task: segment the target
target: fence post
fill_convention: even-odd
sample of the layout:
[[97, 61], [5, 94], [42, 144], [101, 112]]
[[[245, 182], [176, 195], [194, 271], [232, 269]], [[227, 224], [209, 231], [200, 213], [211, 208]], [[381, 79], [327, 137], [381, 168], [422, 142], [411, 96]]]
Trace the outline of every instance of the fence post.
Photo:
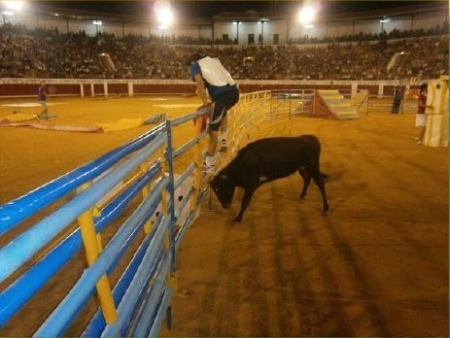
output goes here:
[[166, 168], [168, 173], [169, 179], [168, 189], [170, 204], [169, 202], [170, 207], [168, 213], [170, 217], [169, 230], [169, 248], [172, 254], [171, 269], [171, 273], [174, 273], [176, 269], [175, 248], [175, 198], [174, 175], [173, 155], [172, 136], [172, 121], [168, 118], [166, 118], [167, 145], [165, 149], [165, 158]]
[[194, 192], [191, 196], [190, 202], [190, 206], [191, 212], [195, 211], [200, 196], [201, 188], [201, 180], [202, 156], [202, 149], [200, 141], [200, 136], [202, 132], [202, 125], [203, 115], [197, 115], [194, 120], [195, 127], [195, 131], [196, 143], [194, 149], [194, 160], [196, 164], [196, 169], [194, 172]]
[[[99, 237], [95, 230], [94, 218], [94, 209], [92, 208], [83, 213], [77, 218], [80, 225], [81, 234], [85, 249], [88, 264], [91, 266], [97, 259], [102, 249], [100, 235]], [[105, 273], [98, 281], [96, 286], [101, 308], [106, 322], [109, 324], [115, 322], [117, 319], [117, 313], [109, 282], [108, 276]], [[92, 184], [86, 183], [81, 186], [82, 191], [87, 189]]]
[[[152, 222], [150, 219], [146, 221], [143, 228], [144, 228], [144, 232], [145, 234], [149, 234], [151, 232], [152, 228]], [[150, 186], [151, 185], [147, 184], [143, 187], [142, 192], [143, 201], [150, 193]], [[147, 168], [147, 166], [143, 164], [142, 164], [139, 169], [140, 172], [145, 173]]]
[[289, 89], [288, 95], [289, 99], [289, 120], [293, 119], [292, 118], [292, 104], [293, 96], [292, 89]]

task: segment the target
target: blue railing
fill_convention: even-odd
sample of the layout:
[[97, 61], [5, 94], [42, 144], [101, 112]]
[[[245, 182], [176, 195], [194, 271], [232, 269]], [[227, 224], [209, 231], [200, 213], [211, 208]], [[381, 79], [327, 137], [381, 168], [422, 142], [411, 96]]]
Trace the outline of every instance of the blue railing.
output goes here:
[[[196, 119], [209, 112], [203, 110], [174, 119], [168, 119], [140, 137], [12, 201], [0, 206], [0, 235], [6, 244], [0, 250], [0, 282], [3, 288], [0, 294], [0, 327], [4, 327], [48, 282], [76, 259], [80, 249], [84, 248], [87, 265], [68, 292], [33, 334], [37, 337], [63, 336], [92, 297], [98, 297], [100, 307], [84, 325], [81, 335], [91, 337], [108, 336], [157, 336], [162, 321], [167, 315], [170, 320], [170, 302], [176, 278], [176, 251], [186, 231], [198, 215], [200, 206], [208, 190], [206, 184], [202, 182], [199, 168], [205, 154], [205, 131], [201, 132], [199, 122], [193, 136], [184, 144], [174, 149], [172, 137], [177, 127]], [[239, 136], [246, 135], [260, 122], [268, 120], [268, 108], [270, 104], [270, 92], [242, 95], [241, 105], [236, 107], [235, 125], [240, 125]], [[252, 111], [241, 116], [239, 111], [254, 101]], [[187, 155], [189, 161], [184, 167], [175, 162]], [[236, 135], [234, 153], [239, 148]], [[183, 170], [175, 175], [174, 166]], [[243, 128], [244, 121], [251, 121], [247, 127]]]

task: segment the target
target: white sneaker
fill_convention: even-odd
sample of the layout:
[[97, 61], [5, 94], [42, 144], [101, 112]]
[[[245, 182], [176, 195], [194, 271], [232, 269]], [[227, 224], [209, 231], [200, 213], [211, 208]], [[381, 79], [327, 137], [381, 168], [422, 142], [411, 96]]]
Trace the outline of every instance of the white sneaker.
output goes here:
[[213, 165], [207, 165], [206, 162], [203, 162], [202, 173], [203, 176], [210, 176], [214, 174], [216, 170], [215, 166]]
[[220, 145], [219, 152], [226, 152], [228, 148], [228, 143], [226, 139], [222, 139], [220, 142]]

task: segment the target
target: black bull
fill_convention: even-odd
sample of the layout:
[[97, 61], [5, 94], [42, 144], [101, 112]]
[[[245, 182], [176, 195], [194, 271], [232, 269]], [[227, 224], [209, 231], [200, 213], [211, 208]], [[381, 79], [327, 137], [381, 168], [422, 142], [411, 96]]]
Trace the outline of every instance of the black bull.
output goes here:
[[323, 199], [323, 213], [327, 213], [329, 208], [326, 195], [324, 179], [325, 175], [320, 172], [320, 154], [321, 148], [318, 138], [312, 135], [304, 135], [296, 137], [277, 137], [261, 139], [251, 143], [240, 150], [235, 158], [211, 180], [211, 186], [225, 210], [230, 207], [234, 193], [235, 187], [242, 187], [244, 192], [239, 213], [233, 220], [241, 223], [245, 209], [248, 207], [252, 196], [257, 188], [261, 185], [268, 182], [291, 175], [297, 170], [302, 177], [304, 182], [300, 197], [304, 199], [312, 177], [319, 188]]

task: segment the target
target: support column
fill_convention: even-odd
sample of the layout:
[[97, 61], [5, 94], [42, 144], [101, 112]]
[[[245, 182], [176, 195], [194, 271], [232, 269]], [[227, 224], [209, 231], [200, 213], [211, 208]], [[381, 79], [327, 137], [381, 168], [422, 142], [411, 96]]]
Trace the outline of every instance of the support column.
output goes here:
[[428, 91], [426, 105], [427, 124], [424, 139], [424, 145], [432, 147], [448, 147], [449, 138], [448, 125], [448, 120], [449, 114], [448, 110], [449, 88], [449, 76], [441, 76], [439, 80], [432, 80], [428, 82]]

